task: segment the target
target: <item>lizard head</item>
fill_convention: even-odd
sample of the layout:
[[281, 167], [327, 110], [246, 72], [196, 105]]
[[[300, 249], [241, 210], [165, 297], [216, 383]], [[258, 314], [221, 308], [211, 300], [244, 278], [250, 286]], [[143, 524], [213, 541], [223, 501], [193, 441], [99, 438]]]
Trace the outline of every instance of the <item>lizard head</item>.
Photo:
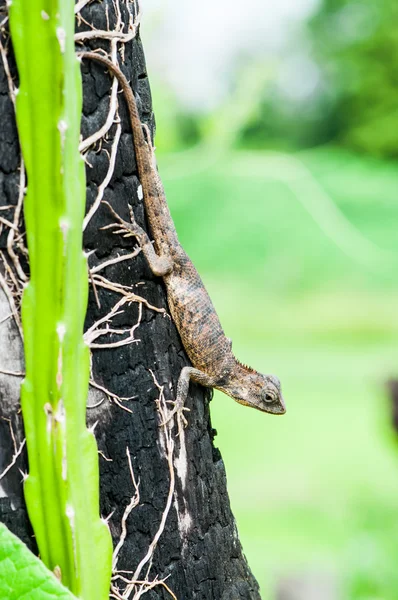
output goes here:
[[264, 375], [241, 365], [245, 371], [240, 373], [238, 377], [234, 378], [225, 386], [220, 386], [220, 390], [227, 394], [240, 404], [252, 407], [264, 412], [278, 415], [286, 413], [286, 409], [281, 391], [281, 385], [279, 379], [272, 375]]

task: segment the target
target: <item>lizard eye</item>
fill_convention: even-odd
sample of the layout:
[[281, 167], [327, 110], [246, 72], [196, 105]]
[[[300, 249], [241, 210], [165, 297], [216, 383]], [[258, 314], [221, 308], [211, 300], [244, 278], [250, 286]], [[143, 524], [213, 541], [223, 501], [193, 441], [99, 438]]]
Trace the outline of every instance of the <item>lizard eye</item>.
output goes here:
[[275, 395], [271, 393], [265, 393], [264, 398], [265, 402], [270, 403], [275, 401]]

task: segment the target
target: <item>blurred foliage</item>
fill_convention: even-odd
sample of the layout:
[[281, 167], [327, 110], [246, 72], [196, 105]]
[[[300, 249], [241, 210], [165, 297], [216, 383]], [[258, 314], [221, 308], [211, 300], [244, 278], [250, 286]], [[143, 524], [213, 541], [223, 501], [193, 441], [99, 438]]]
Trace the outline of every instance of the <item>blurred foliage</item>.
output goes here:
[[[242, 278], [266, 280], [269, 289], [284, 296], [310, 291], [321, 285], [330, 289], [368, 287], [383, 289], [398, 288], [395, 273], [397, 268], [396, 239], [398, 173], [394, 164], [370, 158], [361, 158], [344, 150], [318, 149], [292, 155], [279, 152], [232, 152], [200, 165], [200, 155], [161, 157], [161, 171], [167, 186], [173, 184], [168, 197], [181, 242], [186, 249], [201, 249], [195, 261], [200, 271], [210, 274], [222, 272], [226, 276], [236, 270]], [[239, 250], [231, 260], [231, 242], [239, 239]], [[242, 202], [245, 206], [244, 231], [242, 221]], [[200, 244], [206, 230], [206, 244]], [[203, 159], [210, 157], [207, 151]]]
[[[243, 65], [231, 78], [231, 96], [212, 116], [193, 116], [199, 143], [188, 150], [159, 155], [160, 168], [179, 237], [203, 277], [237, 357], [256, 368], [277, 374], [281, 378], [288, 411], [283, 419], [264, 418], [216, 392], [210, 411], [228, 473], [228, 487], [245, 552], [261, 586], [264, 600], [275, 600], [278, 583], [296, 573], [330, 574], [340, 586], [339, 600], [396, 600], [398, 596], [397, 556], [398, 550], [398, 456], [385, 383], [397, 370], [398, 299], [397, 204], [398, 170], [394, 159], [398, 154], [398, 32], [396, 28], [398, 9], [391, 0], [321, 0], [316, 13], [302, 28], [301, 43], [297, 36], [284, 56], [273, 64]], [[282, 88], [280, 74], [291, 59], [296, 80], [312, 80], [300, 97]], [[306, 60], [293, 60], [302, 52]]]
[[[262, 61], [248, 63], [241, 67], [234, 78], [233, 90], [229, 96], [219, 108], [208, 114], [187, 111], [168, 87], [158, 81], [151, 85], [155, 100], [154, 105], [156, 120], [161, 126], [156, 133], [156, 147], [162, 153], [168, 153], [198, 146], [199, 154], [203, 155], [209, 153], [221, 154], [241, 141], [243, 129], [254, 120], [258, 124], [260, 113], [259, 106], [272, 77], [270, 70]], [[203, 144], [207, 147], [204, 154], [198, 144]]]
[[[398, 154], [398, 84], [398, 5], [395, 0], [322, 0], [318, 11], [303, 28], [302, 36], [304, 51], [297, 42], [292, 44], [290, 61], [296, 52], [306, 54], [309, 64], [297, 63], [303, 79], [314, 77], [313, 69], [316, 64], [318, 81], [314, 84], [314, 89], [305, 97], [290, 98], [281, 90], [277, 78], [263, 92], [256, 116], [243, 127], [241, 134], [241, 146], [260, 148], [272, 146], [287, 149], [311, 147], [332, 142], [353, 150], [379, 157], [396, 158]], [[282, 60], [278, 69], [284, 68]]]
[[[297, 153], [232, 151], [211, 155], [204, 144], [198, 149], [158, 157], [171, 210], [181, 241], [201, 273], [237, 356], [256, 368], [277, 374], [281, 378], [288, 411], [281, 420], [242, 407], [217, 391], [211, 405], [212, 423], [218, 432], [216, 443], [221, 449], [228, 473], [228, 487], [243, 546], [250, 564], [261, 585], [263, 600], [275, 600], [278, 583], [295, 573], [333, 574], [342, 590], [339, 600], [396, 600], [398, 585], [396, 562], [398, 547], [398, 459], [384, 383], [396, 370], [398, 325], [396, 314], [398, 287], [394, 257], [396, 242], [398, 171], [394, 162], [360, 156], [342, 149], [320, 148]], [[363, 234], [362, 242], [339, 221], [330, 220], [328, 210], [333, 205]], [[365, 258], [361, 250], [364, 238], [374, 243]], [[392, 252], [391, 263], [383, 260], [383, 252]], [[322, 216], [314, 207], [324, 211], [328, 229]]]
[[309, 31], [313, 44], [314, 56], [318, 59], [325, 85], [321, 95], [323, 101], [331, 106], [328, 120], [335, 133], [335, 138], [348, 147], [377, 156], [398, 157], [398, 5], [396, 0], [323, 0], [319, 10], [309, 23]]
[[[242, 60], [230, 76], [231, 93], [226, 103], [210, 116], [193, 112], [189, 114], [179, 105], [177, 99], [164, 91], [156, 95], [165, 101], [155, 103], [156, 113], [163, 123], [160, 145], [163, 150], [179, 149], [210, 138], [220, 140], [224, 134], [228, 141], [240, 147], [253, 149], [276, 148], [287, 151], [332, 143], [377, 157], [386, 158], [398, 158], [398, 3], [394, 0], [322, 0], [316, 13], [293, 34], [289, 47], [277, 58], [258, 59], [257, 64]], [[226, 126], [221, 133], [218, 124], [219, 119], [226, 121], [226, 111], [233, 103], [246, 117], [234, 122], [234, 113], [228, 112], [229, 124], [237, 131], [232, 139]]]
[[153, 99], [154, 110], [156, 118], [156, 123], [161, 123], [161, 127], [156, 131], [156, 147], [162, 152], [168, 152], [178, 150], [192, 146], [199, 142], [201, 138], [201, 120], [200, 116], [188, 111], [181, 106], [171, 88], [166, 86], [159, 81], [155, 77], [151, 84]]

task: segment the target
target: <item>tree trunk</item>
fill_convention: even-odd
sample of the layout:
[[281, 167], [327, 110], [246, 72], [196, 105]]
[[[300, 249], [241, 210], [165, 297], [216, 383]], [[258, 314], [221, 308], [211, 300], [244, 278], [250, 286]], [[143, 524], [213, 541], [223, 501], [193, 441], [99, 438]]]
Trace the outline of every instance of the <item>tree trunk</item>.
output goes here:
[[[92, 383], [89, 396], [88, 425], [94, 426], [99, 449], [102, 516], [108, 519], [118, 558], [113, 588], [115, 596], [130, 585], [131, 597], [138, 598], [145, 589], [148, 598], [251, 600], [260, 598], [257, 584], [243, 555], [227, 494], [225, 470], [219, 451], [213, 446], [214, 431], [211, 427], [209, 412], [209, 392], [192, 384], [188, 401], [188, 427], [178, 433], [172, 423], [163, 424], [168, 409], [165, 402], [175, 397], [176, 384], [182, 368], [189, 363], [174, 324], [168, 314], [165, 290], [161, 279], [154, 277], [133, 238], [124, 238], [113, 229], [101, 229], [115, 221], [106, 206], [98, 203], [102, 195], [126, 221], [130, 203], [139, 224], [147, 228], [137, 176], [132, 137], [124, 101], [111, 77], [101, 65], [85, 60], [82, 66], [84, 98], [82, 139], [94, 136], [90, 144], [81, 143], [87, 167], [87, 225], [84, 237], [85, 250], [89, 253], [90, 295], [86, 324], [86, 339], [92, 350]], [[2, 230], [0, 238], [0, 412], [0, 518], [36, 552], [34, 541], [24, 505], [21, 472], [28, 471], [19, 408], [19, 386], [23, 369], [22, 346], [18, 316], [24, 273], [29, 271], [22, 240], [16, 233], [11, 240], [7, 220], [22, 230], [21, 218], [14, 220], [21, 186], [20, 157], [8, 69], [16, 82], [16, 71], [7, 31], [2, 34], [2, 61], [0, 65], [0, 117], [4, 133], [0, 138], [0, 207], [12, 206], [0, 212]], [[154, 119], [143, 51], [137, 29], [139, 17], [135, 3], [106, 1], [87, 4], [77, 16], [77, 50], [102, 48], [115, 56], [135, 91], [142, 120], [154, 134]], [[4, 1], [0, 0], [0, 14], [5, 14]], [[107, 132], [97, 133], [108, 120]]]

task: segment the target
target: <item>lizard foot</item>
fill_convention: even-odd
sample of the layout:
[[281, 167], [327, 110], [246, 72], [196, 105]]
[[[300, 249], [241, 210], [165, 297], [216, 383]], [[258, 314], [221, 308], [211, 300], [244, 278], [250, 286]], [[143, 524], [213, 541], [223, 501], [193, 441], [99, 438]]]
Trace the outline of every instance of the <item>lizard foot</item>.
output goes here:
[[141, 235], [143, 231], [141, 227], [136, 223], [132, 208], [129, 204], [130, 219], [130, 223], [121, 218], [120, 216], [107, 201], [103, 200], [102, 203], [106, 205], [118, 223], [112, 223], [101, 228], [104, 229], [114, 229], [118, 228], [114, 233], [124, 233], [126, 237], [133, 236], [137, 237]]
[[117, 233], [123, 234], [123, 237], [128, 237], [132, 236], [136, 238], [145, 256], [154, 275], [159, 276], [163, 276], [171, 272], [173, 268], [173, 263], [170, 257], [164, 254], [156, 254], [154, 247], [146, 232], [139, 226], [135, 220], [132, 208], [129, 204], [130, 218], [131, 222], [124, 221], [106, 201], [102, 201], [109, 209], [116, 221], [116, 223], [112, 223], [102, 228], [103, 229], [113, 229]]
[[167, 401], [168, 404], [172, 404], [173, 408], [165, 421], [160, 425], [165, 425], [170, 422], [175, 415], [177, 415], [177, 420], [183, 423], [184, 427], [187, 427], [188, 422], [184, 414], [184, 411], [190, 412], [189, 408], [185, 407], [183, 401], [177, 399], [176, 401], [171, 400]]

